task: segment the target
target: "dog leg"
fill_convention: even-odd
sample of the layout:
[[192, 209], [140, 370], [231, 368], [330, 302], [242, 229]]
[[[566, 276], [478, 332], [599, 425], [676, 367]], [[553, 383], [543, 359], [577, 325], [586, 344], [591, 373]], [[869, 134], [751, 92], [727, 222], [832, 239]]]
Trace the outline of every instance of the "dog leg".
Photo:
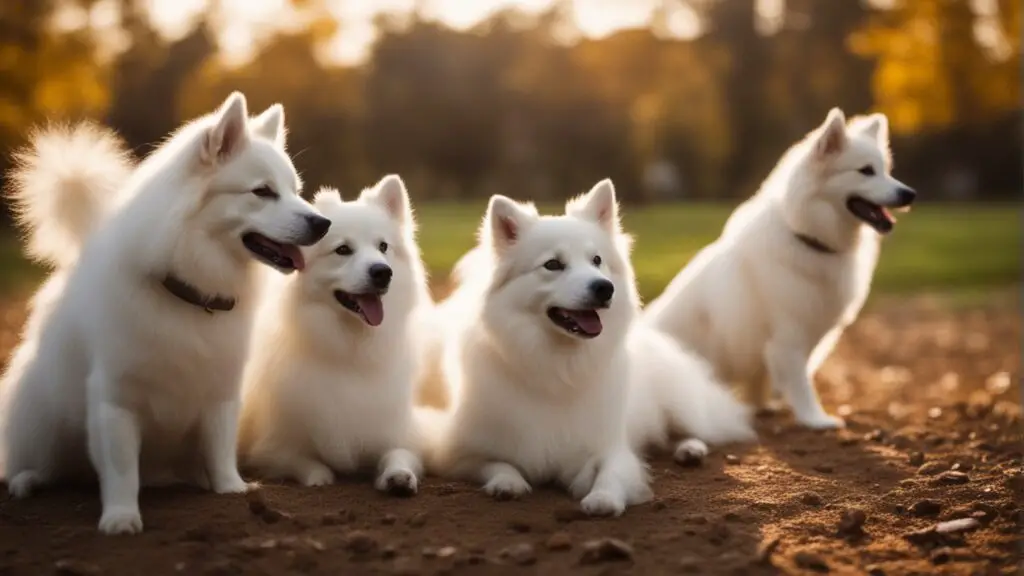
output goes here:
[[585, 514], [596, 516], [619, 516], [624, 512], [627, 504], [639, 503], [650, 498], [652, 494], [647, 484], [647, 475], [643, 464], [633, 452], [627, 449], [619, 449], [612, 453], [602, 461], [591, 491], [581, 502], [581, 507]]
[[484, 483], [483, 489], [486, 493], [499, 500], [517, 499], [531, 492], [532, 488], [527, 481], [517, 469], [511, 465], [503, 462], [494, 462], [484, 465], [479, 473]]
[[419, 458], [409, 450], [403, 449], [395, 449], [386, 453], [380, 462], [379, 467], [380, 473], [375, 483], [375, 488], [380, 491], [399, 496], [410, 496], [416, 494], [418, 489], [418, 478], [422, 473], [423, 466]]
[[808, 375], [807, 357], [798, 346], [777, 339], [768, 342], [764, 352], [764, 360], [773, 385], [780, 389], [799, 423], [813, 429], [834, 429], [843, 427], [845, 423], [842, 419], [828, 414], [822, 406], [813, 384]]
[[141, 432], [135, 413], [109, 402], [101, 402], [88, 413], [88, 438], [90, 455], [100, 480], [102, 509], [99, 530], [106, 534], [136, 534], [142, 531], [143, 525], [138, 504], [139, 480], [139, 456], [141, 445]]
[[202, 414], [200, 421], [200, 444], [211, 489], [218, 494], [233, 493], [247, 492], [248, 486], [239, 474], [237, 464], [237, 432], [240, 404], [237, 400], [229, 400], [210, 407]]
[[676, 463], [682, 466], [698, 466], [702, 464], [709, 452], [709, 448], [707, 444], [701, 440], [696, 438], [689, 438], [678, 443], [674, 452], [673, 458]]

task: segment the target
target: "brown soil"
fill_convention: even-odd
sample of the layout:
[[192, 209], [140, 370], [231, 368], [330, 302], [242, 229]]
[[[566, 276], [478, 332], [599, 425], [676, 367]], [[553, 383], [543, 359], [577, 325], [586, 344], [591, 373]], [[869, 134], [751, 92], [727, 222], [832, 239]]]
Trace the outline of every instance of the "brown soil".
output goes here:
[[[399, 500], [377, 494], [366, 481], [318, 489], [272, 484], [247, 497], [218, 496], [191, 490], [153, 490], [141, 495], [146, 532], [138, 537], [108, 538], [96, 533], [99, 505], [96, 491], [48, 492], [24, 501], [0, 501], [0, 574], [399, 574], [457, 573], [724, 574], [815, 573], [860, 574], [1016, 574], [1020, 562], [1024, 483], [1020, 422], [1020, 325], [1017, 304], [1004, 301], [979, 307], [951, 309], [920, 299], [878, 305], [848, 332], [818, 378], [827, 406], [847, 416], [849, 429], [822, 434], [796, 428], [785, 415], [760, 419], [761, 445], [712, 455], [701, 468], [680, 468], [665, 458], [653, 461], [656, 499], [615, 519], [587, 520], [576, 514], [577, 504], [561, 493], [541, 490], [520, 502], [492, 502], [473, 486], [428, 479], [417, 497]], [[14, 306], [0, 335], [0, 346], [11, 346], [22, 315]], [[939, 523], [967, 517], [967, 529], [943, 534], [929, 529]]]

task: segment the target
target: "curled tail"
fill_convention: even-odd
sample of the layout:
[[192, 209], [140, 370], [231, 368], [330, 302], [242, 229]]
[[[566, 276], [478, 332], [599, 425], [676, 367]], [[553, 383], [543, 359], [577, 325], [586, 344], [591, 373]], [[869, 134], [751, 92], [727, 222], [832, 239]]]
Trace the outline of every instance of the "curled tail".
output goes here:
[[83, 123], [73, 126], [54, 126], [33, 132], [28, 146], [15, 154], [15, 167], [9, 175], [10, 182], [6, 194], [11, 202], [19, 224], [27, 233], [27, 252], [36, 261], [58, 267], [65, 267], [75, 262], [87, 238], [117, 202], [118, 194], [130, 176], [133, 166], [124, 144], [112, 131], [90, 123]]

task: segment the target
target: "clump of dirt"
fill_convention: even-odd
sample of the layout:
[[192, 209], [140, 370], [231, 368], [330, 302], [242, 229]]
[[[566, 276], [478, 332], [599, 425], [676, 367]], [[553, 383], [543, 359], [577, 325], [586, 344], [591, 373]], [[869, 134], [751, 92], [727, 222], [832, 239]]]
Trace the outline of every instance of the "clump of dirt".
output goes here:
[[[587, 519], [577, 512], [577, 504], [560, 492], [540, 490], [519, 502], [493, 502], [474, 486], [428, 478], [415, 498], [398, 499], [377, 494], [368, 483], [353, 481], [318, 489], [272, 484], [247, 497], [214, 495], [187, 489], [145, 491], [141, 500], [147, 531], [138, 537], [108, 538], [96, 533], [99, 505], [96, 490], [53, 490], [24, 501], [0, 501], [0, 575], [74, 574], [439, 574], [443, 573], [648, 574], [675, 573], [756, 575], [780, 573], [935, 574], [1016, 574], [1021, 560], [1024, 483], [1019, 387], [1020, 337], [1019, 313], [1014, 304], [998, 301], [981, 307], [952, 309], [925, 299], [877, 305], [849, 330], [819, 375], [819, 387], [829, 409], [846, 417], [849, 427], [836, 433], [801, 430], [785, 415], [760, 419], [760, 445], [715, 452], [699, 467], [681, 468], [666, 457], [652, 461], [656, 499], [615, 519]], [[22, 318], [20, 312], [7, 312], [0, 342], [13, 346]]]

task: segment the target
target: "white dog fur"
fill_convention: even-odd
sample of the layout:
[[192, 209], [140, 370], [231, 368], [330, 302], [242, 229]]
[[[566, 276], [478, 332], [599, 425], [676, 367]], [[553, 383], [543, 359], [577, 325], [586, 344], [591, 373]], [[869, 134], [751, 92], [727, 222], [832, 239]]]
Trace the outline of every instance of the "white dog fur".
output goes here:
[[[422, 470], [418, 442], [412, 424], [413, 384], [417, 368], [416, 320], [429, 302], [426, 277], [415, 238], [415, 223], [406, 189], [400, 177], [391, 175], [365, 191], [356, 200], [344, 202], [336, 190], [321, 190], [313, 204], [334, 223], [330, 231], [318, 244], [305, 250], [308, 269], [302, 274], [280, 279], [266, 294], [257, 320], [251, 355], [246, 371], [240, 443], [244, 464], [269, 477], [292, 479], [308, 487], [333, 483], [336, 472], [350, 473], [365, 468], [378, 468], [376, 488], [398, 494], [416, 493]], [[374, 283], [380, 272], [391, 279]]]
[[720, 238], [700, 252], [644, 311], [643, 320], [709, 360], [720, 379], [744, 386], [754, 404], [766, 408], [772, 389], [781, 394], [800, 423], [813, 428], [833, 428], [845, 425], [841, 419], [825, 412], [813, 386], [813, 374], [830, 351], [844, 328], [854, 320], [867, 297], [878, 254], [880, 234], [892, 230], [893, 220], [886, 207], [906, 207], [913, 201], [914, 192], [891, 176], [887, 120], [881, 113], [853, 119], [848, 125], [841, 110], [832, 109], [824, 123], [786, 153], [756, 195], [738, 208], [728, 221]]
[[[276, 104], [254, 119], [248, 118], [245, 97], [234, 92], [215, 113], [184, 126], [134, 170], [112, 136], [88, 126], [38, 133], [15, 174], [12, 198], [29, 235], [29, 253], [56, 269], [36, 295], [27, 328], [0, 384], [0, 429], [4, 460], [1, 469], [14, 497], [24, 497], [41, 484], [99, 477], [102, 505], [99, 529], [108, 534], [141, 532], [143, 524], [137, 501], [140, 484], [192, 481], [221, 494], [247, 490], [236, 466], [236, 434], [241, 376], [255, 304], [256, 246], [262, 260], [272, 255], [283, 270], [302, 267], [296, 244], [314, 244], [330, 224], [299, 196], [300, 182], [284, 147], [284, 110]], [[202, 301], [197, 306], [183, 299], [182, 282]], [[235, 298], [234, 310], [215, 310], [225, 303], [211, 297]], [[171, 278], [179, 279], [177, 296], [169, 287]]]

